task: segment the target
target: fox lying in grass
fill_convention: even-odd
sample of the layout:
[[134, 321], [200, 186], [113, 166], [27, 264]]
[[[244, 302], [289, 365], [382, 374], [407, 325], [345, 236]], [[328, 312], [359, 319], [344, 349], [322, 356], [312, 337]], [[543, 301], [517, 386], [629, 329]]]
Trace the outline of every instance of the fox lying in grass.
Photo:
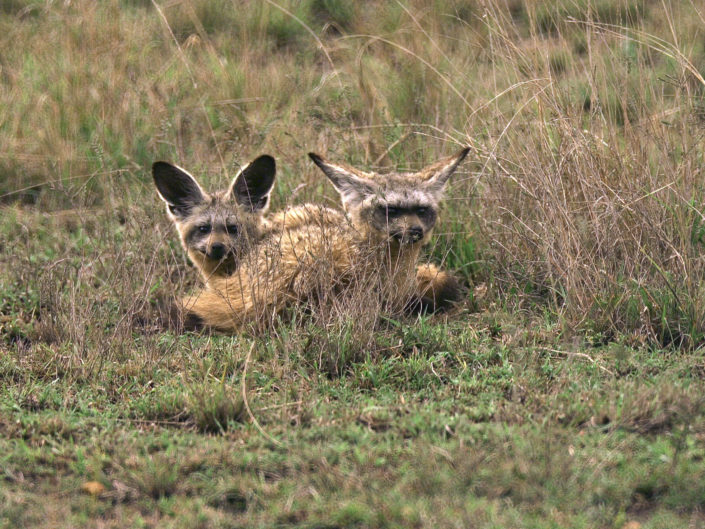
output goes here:
[[[329, 178], [340, 193], [344, 208], [359, 231], [368, 230], [368, 236], [383, 244], [388, 242], [390, 246], [390, 257], [393, 252], [406, 253], [405, 262], [416, 264], [421, 248], [430, 240], [437, 217], [439, 201], [448, 179], [469, 152], [467, 148], [452, 157], [436, 163], [417, 173], [395, 174], [380, 176], [366, 173], [340, 164], [332, 165], [311, 152], [310, 156]], [[461, 298], [462, 292], [456, 278], [432, 264], [426, 263], [416, 267], [416, 283], [414, 293], [407, 308], [413, 311], [434, 312], [446, 309]], [[370, 185], [370, 181], [384, 180], [382, 185]], [[399, 256], [396, 261], [401, 264]]]
[[306, 303], [310, 311], [329, 303], [335, 304], [346, 298], [374, 299], [376, 306], [387, 312], [398, 313], [414, 306], [428, 305], [433, 310], [459, 298], [460, 291], [455, 280], [432, 265], [416, 266], [421, 248], [429, 240], [438, 215], [438, 205], [447, 181], [468, 153], [467, 147], [454, 156], [442, 160], [416, 173], [396, 173], [383, 176], [363, 172], [342, 164], [334, 164], [313, 153], [309, 155], [329, 179], [340, 194], [346, 214], [320, 206], [306, 205], [275, 216], [268, 236], [242, 260], [233, 274], [212, 276], [208, 289], [200, 292], [184, 302], [187, 326], [205, 326], [227, 332], [237, 331], [249, 325], [268, 325], [289, 306]]
[[155, 162], [152, 168], [154, 181], [160, 196], [166, 203], [167, 211], [179, 234], [181, 242], [191, 261], [198, 270], [207, 284], [214, 278], [231, 275], [237, 268], [242, 257], [251, 251], [260, 239], [267, 225], [264, 215], [269, 205], [269, 198], [274, 182], [276, 169], [274, 157], [264, 155], [257, 158], [242, 169], [235, 177], [227, 190], [208, 194], [187, 171], [166, 162]]

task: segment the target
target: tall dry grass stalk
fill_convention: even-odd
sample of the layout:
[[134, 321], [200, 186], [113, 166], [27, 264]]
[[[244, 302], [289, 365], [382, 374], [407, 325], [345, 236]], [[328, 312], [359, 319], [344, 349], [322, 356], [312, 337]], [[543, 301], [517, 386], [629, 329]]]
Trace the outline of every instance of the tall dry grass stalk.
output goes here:
[[[584, 24], [564, 24], [564, 32], [579, 26], [585, 33], [587, 59], [557, 72], [551, 50], [545, 50], [546, 60], [530, 55], [499, 29], [494, 52], [512, 65], [531, 65], [529, 72], [535, 80], [500, 136], [491, 141], [482, 184], [485, 202], [481, 223], [494, 250], [492, 254], [502, 272], [494, 271], [504, 292], [513, 290], [536, 293], [573, 326], [598, 330], [608, 338], [619, 332], [635, 333], [648, 341], [694, 346], [703, 339], [703, 314], [702, 201], [703, 193], [701, 169], [703, 127], [699, 117], [703, 85], [702, 78], [676, 43], [651, 45], [654, 38], [640, 29], [589, 22]], [[564, 76], [575, 75], [571, 68], [581, 69], [585, 92], [578, 105]], [[653, 68], [665, 60], [674, 71], [667, 85], [652, 78]], [[538, 35], [530, 39], [539, 50], [545, 44]]]

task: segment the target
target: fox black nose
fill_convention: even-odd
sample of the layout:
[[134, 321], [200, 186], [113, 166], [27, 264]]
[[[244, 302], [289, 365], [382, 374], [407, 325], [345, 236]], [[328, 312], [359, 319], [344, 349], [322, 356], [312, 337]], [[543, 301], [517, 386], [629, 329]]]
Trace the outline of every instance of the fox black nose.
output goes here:
[[422, 228], [417, 226], [415, 226], [408, 229], [407, 234], [411, 242], [417, 242], [422, 239], [424, 234]]
[[400, 230], [392, 234], [393, 238], [402, 244], [412, 244], [417, 242], [423, 238], [424, 233], [423, 228], [416, 226], [404, 230]]
[[220, 243], [215, 243], [211, 245], [208, 255], [211, 259], [222, 259], [225, 254], [226, 249], [224, 244]]

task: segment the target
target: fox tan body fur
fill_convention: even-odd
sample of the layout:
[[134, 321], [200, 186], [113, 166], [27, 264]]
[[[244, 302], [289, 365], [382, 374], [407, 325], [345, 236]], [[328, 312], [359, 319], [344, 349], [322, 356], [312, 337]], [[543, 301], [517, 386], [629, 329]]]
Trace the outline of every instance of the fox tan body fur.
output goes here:
[[262, 237], [268, 225], [264, 218], [269, 202], [269, 196], [274, 182], [276, 167], [273, 157], [262, 155], [246, 166], [236, 175], [228, 189], [209, 194], [205, 192], [194, 178], [187, 171], [166, 162], [156, 162], [153, 166], [153, 176], [159, 195], [167, 203], [167, 211], [177, 230], [183, 247], [207, 284], [216, 277], [228, 276], [236, 270], [242, 257], [250, 252]]
[[437, 216], [438, 204], [447, 180], [467, 154], [467, 148], [454, 156], [440, 161], [417, 173], [395, 174], [383, 176], [363, 172], [341, 164], [333, 164], [314, 154], [310, 155], [340, 193], [345, 213], [313, 205], [303, 206], [275, 216], [274, 222], [281, 222], [282, 228], [273, 230], [241, 263], [234, 274], [212, 277], [207, 288], [184, 302], [188, 325], [202, 325], [228, 332], [237, 331], [248, 325], [267, 325], [287, 307], [296, 304], [309, 304], [322, 301], [333, 302], [343, 296], [361, 293], [382, 300], [385, 311], [400, 312], [414, 302], [423, 302], [422, 298], [433, 300], [446, 280], [432, 264], [416, 268], [421, 247], [430, 239]]

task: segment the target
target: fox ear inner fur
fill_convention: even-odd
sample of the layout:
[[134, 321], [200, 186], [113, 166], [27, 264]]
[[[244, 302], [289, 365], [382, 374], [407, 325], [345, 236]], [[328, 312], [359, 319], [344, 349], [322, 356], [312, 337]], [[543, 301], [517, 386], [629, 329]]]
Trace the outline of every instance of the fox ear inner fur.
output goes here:
[[329, 162], [318, 154], [310, 152], [309, 156], [312, 160], [323, 172], [328, 178], [340, 194], [344, 205], [352, 204], [361, 201], [364, 197], [374, 193], [374, 184], [370, 181], [359, 174], [353, 169], [340, 164], [334, 164]]
[[437, 193], [442, 192], [451, 175], [455, 172], [459, 165], [465, 158], [471, 149], [467, 147], [450, 157], [440, 160], [429, 166], [423, 169], [417, 173], [421, 179], [426, 181], [428, 186], [432, 191]]
[[249, 208], [253, 211], [260, 211], [266, 209], [269, 203], [269, 196], [272, 190], [274, 183], [276, 171], [276, 163], [273, 157], [266, 155], [262, 155], [254, 160], [242, 169], [238, 175], [234, 178], [229, 191], [238, 203]]
[[152, 168], [153, 178], [159, 194], [162, 199], [167, 203], [169, 210], [174, 216], [181, 217], [186, 216], [193, 207], [203, 202], [205, 194], [196, 180], [185, 170], [168, 162], [158, 161], [153, 164]]

